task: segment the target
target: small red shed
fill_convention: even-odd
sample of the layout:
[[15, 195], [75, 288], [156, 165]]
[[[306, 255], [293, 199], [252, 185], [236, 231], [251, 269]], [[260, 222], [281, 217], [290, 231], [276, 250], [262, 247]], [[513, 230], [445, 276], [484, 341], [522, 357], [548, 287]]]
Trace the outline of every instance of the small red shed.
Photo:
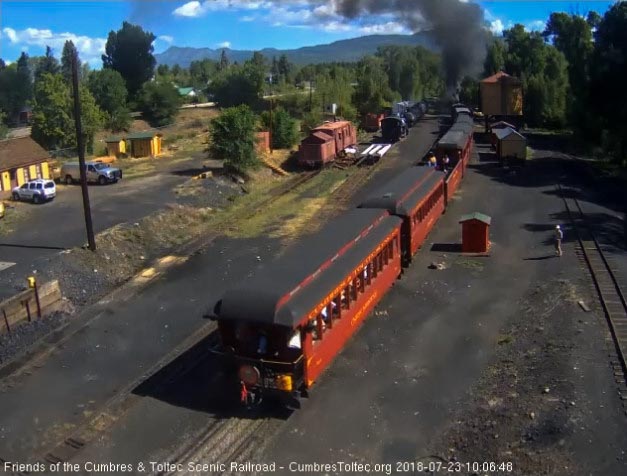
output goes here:
[[489, 229], [491, 222], [491, 217], [481, 213], [476, 212], [461, 217], [460, 222], [462, 225], [462, 252], [467, 253], [484, 253], [488, 251], [490, 245], [489, 236]]

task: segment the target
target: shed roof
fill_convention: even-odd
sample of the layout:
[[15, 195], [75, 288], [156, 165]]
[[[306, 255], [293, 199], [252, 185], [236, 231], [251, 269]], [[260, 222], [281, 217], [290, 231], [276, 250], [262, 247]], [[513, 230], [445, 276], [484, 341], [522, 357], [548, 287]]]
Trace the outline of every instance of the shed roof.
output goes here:
[[347, 126], [351, 123], [348, 121], [338, 121], [334, 122], [331, 122], [323, 124], [319, 126], [312, 130], [312, 131], [323, 130], [332, 130], [342, 128]]
[[105, 139], [105, 143], [114, 143], [119, 142], [124, 140], [124, 137], [120, 136], [112, 136]]
[[160, 133], [155, 132], [151, 131], [144, 131], [142, 132], [138, 132], [130, 134], [129, 134], [125, 137], [130, 140], [145, 139], [151, 139], [155, 137], [156, 136], [162, 136], [162, 134]]
[[490, 128], [493, 129], [499, 129], [509, 127], [513, 129], [515, 129], [517, 128], [513, 125], [505, 121], [498, 121], [491, 124], [490, 123]]
[[486, 215], [479, 212], [474, 212], [474, 213], [463, 215], [460, 220], [459, 223], [461, 223], [473, 220], [477, 220], [489, 225], [491, 224], [491, 217]]
[[301, 142], [304, 144], [313, 143], [317, 144], [321, 143], [325, 143], [333, 140], [333, 137], [330, 135], [321, 131], [312, 131], [312, 133]]
[[50, 159], [49, 154], [38, 144], [30, 137], [25, 137], [17, 138], [0, 141], [0, 170], [7, 170], [18, 167], [45, 161]]
[[522, 83], [518, 78], [509, 75], [502, 71], [500, 71], [495, 74], [480, 81], [482, 83], [486, 84], [493, 83], [497, 83], [501, 81], [506, 81], [514, 83]]
[[493, 132], [499, 141], [500, 140], [508, 139], [511, 135], [511, 140], [521, 140], [526, 141], [525, 137], [510, 127], [508, 127], [501, 129], [497, 129]]
[[244, 321], [293, 327], [297, 326], [316, 305], [337, 287], [340, 282], [366, 258], [387, 235], [400, 225], [400, 219], [391, 216], [384, 210], [358, 210], [350, 211], [333, 220], [320, 231], [303, 239], [291, 248], [281, 257], [262, 268], [251, 278], [245, 281], [240, 287], [227, 291], [220, 302], [217, 319]]
[[178, 90], [179, 95], [184, 96], [188, 95], [192, 92], [194, 92], [194, 88], [192, 87], [179, 87]]
[[379, 208], [388, 210], [391, 214], [401, 216], [409, 216], [414, 209], [427, 195], [436, 184], [441, 183], [444, 178], [444, 173], [428, 167], [411, 167], [376, 190], [358, 206], [361, 208]]

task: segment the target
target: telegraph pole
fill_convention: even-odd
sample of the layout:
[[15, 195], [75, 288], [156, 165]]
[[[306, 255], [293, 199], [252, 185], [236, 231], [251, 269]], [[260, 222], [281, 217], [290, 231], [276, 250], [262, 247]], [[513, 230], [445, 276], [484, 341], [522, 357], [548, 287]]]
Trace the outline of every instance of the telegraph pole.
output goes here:
[[84, 139], [82, 131], [80, 102], [79, 93], [77, 54], [72, 57], [72, 79], [74, 103], [74, 110], [76, 134], [79, 163], [81, 185], [85, 220], [89, 248], [92, 252], [96, 250], [96, 244], [94, 234], [87, 183], [86, 168], [84, 152]]

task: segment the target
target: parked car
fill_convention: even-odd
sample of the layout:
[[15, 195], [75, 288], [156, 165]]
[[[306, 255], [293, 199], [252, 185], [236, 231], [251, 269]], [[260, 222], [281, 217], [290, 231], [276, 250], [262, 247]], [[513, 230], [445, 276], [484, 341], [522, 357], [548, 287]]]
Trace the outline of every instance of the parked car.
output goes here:
[[[112, 167], [108, 164], [97, 162], [86, 162], [87, 182], [98, 183], [102, 185], [109, 183], [114, 183], [121, 179], [122, 179], [122, 172], [120, 169]], [[66, 163], [62, 165], [60, 173], [60, 180], [64, 181], [67, 185], [80, 180], [80, 168], [79, 163]]]
[[54, 199], [56, 195], [56, 186], [54, 181], [45, 179], [37, 179], [27, 182], [20, 186], [13, 189], [12, 194], [13, 199], [17, 201], [24, 200], [29, 200], [36, 204], [39, 203]]
[[1, 199], [0, 202], [0, 219], [4, 218], [6, 209], [5, 208], [4, 202]]

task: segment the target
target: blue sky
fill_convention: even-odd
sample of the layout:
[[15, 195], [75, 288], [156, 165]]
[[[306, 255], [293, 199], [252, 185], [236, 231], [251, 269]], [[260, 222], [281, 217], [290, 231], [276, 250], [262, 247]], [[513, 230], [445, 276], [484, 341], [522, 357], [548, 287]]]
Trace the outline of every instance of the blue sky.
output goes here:
[[[77, 46], [83, 60], [89, 61], [93, 67], [99, 67], [108, 32], [119, 28], [124, 20], [140, 24], [157, 36], [154, 46], [157, 53], [172, 45], [215, 48], [226, 47], [237, 49], [260, 49], [265, 47], [290, 48], [319, 44], [368, 34], [387, 33], [410, 33], [393, 15], [367, 16], [346, 22], [335, 11], [334, 6], [338, 0], [211, 0], [59, 1], [32, 1], [0, 0], [0, 57], [7, 61], [15, 61], [23, 50], [32, 55], [41, 55], [49, 44], [58, 57], [66, 39], [72, 39]], [[516, 23], [522, 23], [529, 29], [542, 29], [550, 12], [557, 11], [583, 14], [593, 9], [603, 14], [613, 1], [533, 1], [511, 0], [476, 0], [485, 10], [486, 27], [498, 32]]]

